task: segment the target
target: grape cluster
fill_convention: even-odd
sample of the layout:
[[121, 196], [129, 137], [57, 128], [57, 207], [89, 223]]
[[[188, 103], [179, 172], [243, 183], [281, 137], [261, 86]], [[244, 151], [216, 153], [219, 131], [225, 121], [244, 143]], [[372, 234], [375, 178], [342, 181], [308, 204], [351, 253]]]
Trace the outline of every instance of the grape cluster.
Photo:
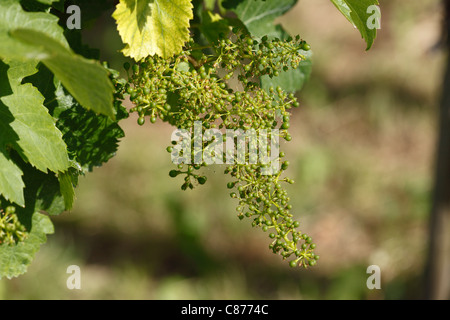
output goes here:
[[0, 210], [0, 245], [6, 244], [7, 245], [13, 245], [26, 239], [27, 235], [25, 227], [21, 224], [15, 212], [15, 208], [13, 206], [9, 206], [4, 210]]
[[[247, 35], [243, 34], [237, 37], [235, 43], [230, 39], [219, 41], [215, 49], [219, 56], [215, 63], [219, 65], [230, 72], [224, 77], [228, 78], [232, 76], [235, 69], [239, 67], [240, 71], [239, 80], [248, 87], [256, 84], [248, 79], [260, 76], [267, 75], [271, 77], [279, 75], [280, 70], [286, 71], [291, 68], [295, 69], [304, 58], [299, 52], [300, 50], [309, 51], [311, 47], [297, 35], [295, 39], [289, 37], [285, 42], [278, 39], [270, 40], [265, 36], [259, 41], [253, 39]], [[247, 58], [247, 62], [242, 67], [241, 62]]]
[[[257, 132], [276, 129], [275, 133], [268, 135], [267, 140], [280, 138], [290, 142], [292, 138], [288, 131], [290, 124], [290, 108], [300, 106], [293, 94], [288, 94], [279, 87], [271, 88], [267, 91], [261, 88], [259, 78], [265, 75], [272, 77], [277, 76], [279, 72], [298, 67], [299, 63], [305, 58], [301, 53], [310, 49], [308, 44], [299, 37], [284, 40], [263, 38], [259, 40], [253, 39], [249, 34], [237, 33], [228, 38], [217, 41], [207, 53], [191, 40], [181, 53], [168, 59], [152, 56], [132, 66], [126, 62], [124, 66], [128, 73], [128, 82], [121, 86], [122, 94], [128, 94], [134, 105], [129, 111], [138, 113], [138, 124], [142, 125], [148, 120], [154, 124], [158, 118], [180, 129], [191, 130], [196, 123], [201, 123], [201, 133], [205, 134], [208, 129], [253, 130]], [[263, 169], [267, 169], [268, 164], [252, 161], [251, 156], [247, 151], [244, 161], [239, 162], [236, 155], [231, 155], [234, 161], [226, 162], [228, 154], [218, 155], [222, 163], [229, 163], [224, 173], [232, 176], [227, 188], [236, 189], [229, 196], [238, 200], [237, 212], [240, 219], [247, 217], [251, 219], [253, 227], [259, 227], [266, 232], [272, 241], [269, 247], [275, 253], [279, 254], [285, 259], [290, 259], [289, 266], [313, 266], [320, 257], [314, 254], [315, 245], [309, 236], [297, 230], [299, 222], [294, 220], [290, 211], [292, 207], [287, 193], [282, 184], [291, 184], [295, 181], [281, 176], [290, 163], [281, 159], [286, 156], [281, 151], [277, 157], [277, 163], [281, 163], [281, 170], [277, 170], [272, 174], [263, 173]], [[192, 148], [191, 154], [187, 154], [177, 168], [168, 173], [172, 177], [184, 174], [183, 190], [192, 189], [196, 183], [202, 185], [208, 180], [205, 176], [195, 173], [202, 167], [210, 165], [204, 161], [191, 161], [198, 156], [198, 149]], [[225, 135], [201, 142], [200, 153], [204, 153], [218, 139], [226, 140]], [[185, 142], [182, 138], [166, 148], [170, 154], [177, 145]]]

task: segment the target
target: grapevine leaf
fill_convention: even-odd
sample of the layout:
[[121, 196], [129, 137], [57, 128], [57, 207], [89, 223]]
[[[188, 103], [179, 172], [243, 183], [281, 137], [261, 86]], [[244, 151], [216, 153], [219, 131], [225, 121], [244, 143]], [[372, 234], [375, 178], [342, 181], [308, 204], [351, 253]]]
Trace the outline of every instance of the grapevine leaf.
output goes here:
[[20, 159], [15, 159], [24, 173], [23, 179], [26, 186], [24, 191], [25, 201], [25, 212], [21, 214], [29, 215], [29, 211], [34, 212], [44, 211], [51, 215], [57, 215], [61, 213], [66, 209], [63, 195], [61, 194], [60, 185], [57, 177], [53, 172], [45, 173], [39, 171], [27, 164], [23, 163]]
[[118, 30], [123, 42], [126, 46], [123, 50], [124, 55], [129, 56], [138, 61], [150, 55], [157, 55], [164, 58], [168, 58], [175, 54], [180, 52], [185, 42], [189, 40], [189, 20], [193, 18], [193, 6], [190, 0], [120, 0], [112, 17], [116, 20]]
[[[8, 79], [13, 93], [6, 96], [0, 97], [2, 110], [7, 109], [14, 119], [8, 124], [12, 130], [6, 130], [0, 139], [1, 145], [9, 144], [27, 161], [39, 170], [46, 173], [49, 168], [52, 172], [65, 171], [69, 165], [67, 150], [60, 131], [56, 127], [54, 119], [48, 113], [48, 111], [43, 104], [44, 98], [37, 89], [30, 84], [20, 84], [23, 78], [36, 72], [36, 63], [30, 62], [17, 62], [13, 61], [9, 63], [10, 67], [7, 72], [7, 77], [2, 76], [3, 81]], [[2, 117], [1, 121], [10, 121]], [[1, 112], [5, 114], [6, 110]]]
[[28, 267], [31, 263], [36, 253], [40, 248], [41, 244], [45, 243], [47, 239], [46, 235], [54, 232], [53, 225], [49, 217], [39, 213], [40, 212], [33, 212], [31, 219], [31, 227], [28, 236], [25, 240], [14, 245], [10, 245], [4, 244], [0, 245], [0, 278], [5, 277], [9, 279], [13, 278], [25, 273]]
[[[95, 166], [100, 166], [114, 155], [117, 149], [119, 139], [125, 135], [118, 124], [104, 115], [97, 115], [93, 112], [85, 109], [63, 88], [61, 84], [44, 65], [40, 65], [38, 73], [26, 79], [38, 88], [41, 92], [45, 92], [45, 97], [50, 114], [57, 119], [57, 125], [61, 130], [68, 149], [71, 165], [67, 172], [58, 174], [59, 181], [54, 175], [49, 176], [39, 175], [24, 168], [26, 178], [34, 177], [26, 182], [27, 186], [34, 184], [33, 190], [27, 189], [25, 194], [36, 199], [36, 210], [44, 210], [52, 215], [61, 213], [64, 209], [69, 211], [74, 198], [73, 187], [77, 185], [77, 179], [80, 174], [91, 169]], [[118, 121], [128, 116], [125, 109], [118, 102], [115, 105]], [[46, 199], [45, 195], [51, 191], [51, 196]], [[112, 69], [107, 69], [112, 73], [117, 72]], [[38, 181], [46, 181], [45, 186]], [[45, 188], [46, 192], [42, 192]]]
[[280, 0], [276, 1], [252, 0], [244, 0], [240, 2], [229, 6], [228, 8], [235, 12], [238, 17], [246, 27], [251, 34], [256, 37], [268, 36], [269, 37], [278, 37], [278, 32], [273, 23], [276, 18], [282, 15], [292, 8], [297, 2], [297, 0]]
[[[85, 109], [69, 94], [63, 88], [58, 81], [54, 81], [53, 92], [48, 98], [53, 98], [51, 115], [58, 118], [57, 125], [63, 134], [63, 138], [67, 145], [70, 159], [77, 165], [72, 165], [70, 169], [76, 168], [79, 171], [92, 171], [94, 167], [101, 166], [116, 154], [119, 141], [125, 134], [117, 122], [128, 117], [128, 112], [118, 101], [114, 105], [116, 116], [116, 121], [111, 120], [108, 116], [98, 115], [91, 111]], [[114, 75], [118, 71], [111, 69], [107, 70]], [[40, 70], [45, 73], [45, 69]]]
[[0, 3], [0, 57], [11, 59], [26, 58], [28, 53], [35, 53], [34, 48], [10, 36], [9, 32], [17, 28], [24, 28], [31, 29], [44, 33], [58, 41], [62, 45], [67, 48], [69, 47], [64, 35], [63, 30], [58, 24], [58, 18], [51, 14], [43, 12], [27, 12], [23, 10], [18, 0], [2, 0]]
[[75, 196], [74, 187], [72, 183], [72, 180], [71, 175], [69, 172], [59, 173], [58, 178], [60, 185], [60, 191], [64, 198], [65, 209], [70, 210], [73, 206]]
[[[0, 50], [0, 57], [12, 60], [42, 60], [58, 77], [72, 94], [85, 108], [114, 117], [112, 102], [112, 93], [114, 89], [108, 78], [108, 72], [97, 63], [74, 54], [71, 50], [64, 36], [63, 30], [58, 24], [58, 18], [52, 14], [41, 12], [24, 12], [17, 0], [1, 0], [0, 5]], [[25, 32], [13, 31], [19, 28], [27, 28]], [[92, 88], [99, 89], [93, 92]]]
[[347, 0], [331, 0], [331, 1], [344, 16], [353, 24], [354, 24], [351, 17], [351, 10], [348, 5], [346, 1]]
[[[18, 140], [18, 136], [12, 129], [10, 124], [14, 121], [14, 117], [6, 106], [0, 101], [0, 195], [12, 202], [14, 202], [21, 206], [25, 206], [23, 192], [24, 184], [21, 178], [23, 174], [22, 172], [10, 158], [8, 150], [13, 142]], [[4, 63], [0, 60], [0, 100], [2, 95], [8, 95], [12, 93], [12, 89], [6, 76], [9, 66]]]
[[[34, 212], [40, 212], [44, 211], [50, 215], [58, 215], [66, 210], [70, 210], [70, 206], [66, 208], [66, 201], [69, 201], [69, 198], [65, 199], [62, 193], [60, 182], [56, 174], [52, 172], [44, 173], [31, 166], [30, 164], [25, 163], [18, 153], [13, 151], [11, 154], [11, 158], [14, 162], [23, 172], [23, 180], [25, 184], [24, 194], [25, 202], [24, 208], [18, 208], [19, 217], [29, 217]], [[71, 165], [66, 172], [70, 176], [73, 186], [77, 186], [77, 178], [80, 173], [75, 164], [71, 161]]]
[[[22, 171], [6, 156], [6, 152], [0, 148], [0, 193], [5, 199], [16, 203], [21, 206], [25, 205], [23, 193], [23, 189], [25, 186], [22, 179]], [[0, 132], [2, 131], [1, 126], [2, 124], [0, 119]], [[1, 139], [2, 133], [0, 133], [0, 141]], [[0, 104], [0, 112], [2, 108]]]
[[[67, 144], [70, 158], [80, 164], [83, 169], [91, 171], [94, 167], [99, 166], [106, 162], [116, 154], [119, 140], [124, 136], [124, 132], [117, 123], [104, 116], [95, 114], [82, 108], [77, 103], [73, 107], [61, 112], [59, 115], [58, 126], [62, 132], [64, 140]], [[127, 116], [123, 109], [118, 109], [118, 117], [123, 118]]]
[[367, 45], [366, 50], [370, 49], [376, 37], [377, 29], [369, 25], [372, 13], [368, 12], [369, 7], [379, 4], [377, 0], [331, 0], [332, 2], [345, 17], [358, 29], [361, 34], [362, 38], [365, 40]]
[[26, 43], [34, 46], [35, 50], [33, 53], [29, 52], [27, 57], [31, 58], [40, 59], [55, 75], [62, 82], [64, 86], [80, 103], [84, 108], [115, 118], [114, 109], [112, 105], [114, 88], [109, 78], [109, 72], [95, 60], [88, 60], [81, 56], [74, 53], [69, 49], [60, 44], [59, 42], [43, 33], [33, 30], [17, 29], [10, 32], [14, 37], [21, 40]]

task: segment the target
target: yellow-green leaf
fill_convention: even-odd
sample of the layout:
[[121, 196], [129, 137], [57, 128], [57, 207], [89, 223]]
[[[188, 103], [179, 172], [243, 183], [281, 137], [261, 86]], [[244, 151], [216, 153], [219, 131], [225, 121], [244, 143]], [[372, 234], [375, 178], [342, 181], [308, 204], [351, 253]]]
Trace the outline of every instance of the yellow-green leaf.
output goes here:
[[124, 44], [127, 44], [123, 50], [124, 55], [129, 56], [138, 61], [150, 55], [156, 55], [167, 58], [181, 51], [183, 46], [189, 39], [189, 20], [193, 18], [192, 4], [190, 0], [120, 0], [113, 15], [117, 23], [117, 28]]

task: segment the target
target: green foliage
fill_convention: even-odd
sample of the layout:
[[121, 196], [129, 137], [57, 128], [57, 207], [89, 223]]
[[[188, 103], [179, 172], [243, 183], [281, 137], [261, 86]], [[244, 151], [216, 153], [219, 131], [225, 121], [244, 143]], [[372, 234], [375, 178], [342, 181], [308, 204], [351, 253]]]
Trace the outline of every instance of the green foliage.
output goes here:
[[28, 12], [22, 9], [19, 0], [4, 0], [0, 2], [0, 43], [2, 44], [0, 47], [0, 57], [10, 59], [16, 59], [19, 57], [22, 59], [28, 59], [28, 54], [39, 51], [39, 48], [28, 45], [13, 37], [10, 32], [16, 29], [26, 27], [27, 29], [41, 32], [51, 37], [67, 48], [69, 47], [63, 33], [63, 29], [58, 24], [58, 18], [51, 14], [43, 12]]
[[[42, 33], [31, 30], [23, 29], [18, 29], [11, 32], [14, 37], [21, 40], [25, 43], [33, 45], [42, 49], [38, 52], [28, 53], [28, 57], [32, 59], [41, 60], [54, 74], [63, 84], [66, 89], [75, 97], [83, 107], [108, 116], [114, 120], [115, 116], [114, 109], [112, 105], [114, 87], [108, 77], [110, 73], [96, 61], [86, 59], [81, 56], [75, 54], [50, 37]], [[95, 86], [96, 90], [92, 90]]]
[[0, 189], [4, 198], [19, 205], [24, 206], [25, 204], [23, 193], [23, 190], [25, 186], [22, 180], [22, 171], [9, 158], [7, 151], [3, 147], [0, 151]]
[[[99, 167], [114, 156], [118, 147], [118, 142], [124, 135], [123, 131], [116, 122], [105, 116], [101, 115], [97, 115], [93, 112], [84, 109], [69, 96], [65, 97], [72, 100], [71, 107], [59, 113], [59, 119], [57, 125], [63, 134], [63, 138], [68, 147], [70, 159], [75, 161], [86, 171], [92, 171], [94, 167]], [[121, 120], [127, 117], [126, 111], [119, 105], [117, 106], [118, 114], [117, 120]]]
[[245, 0], [237, 2], [239, 4], [229, 4], [228, 9], [236, 13], [236, 14], [251, 34], [256, 37], [261, 37], [266, 36], [270, 38], [275, 38], [280, 36], [279, 31], [280, 29], [274, 24], [274, 20], [289, 11], [297, 2], [297, 0], [263, 1], [265, 0]]
[[[261, 0], [215, 1], [120, 0], [113, 15], [125, 48], [122, 53], [140, 63], [125, 66], [130, 79], [121, 79], [118, 72], [99, 62], [93, 51], [82, 44], [80, 31], [62, 29], [63, 22], [55, 15], [63, 12], [64, 0], [3, 0], [0, 5], [0, 277], [13, 277], [24, 273], [41, 245], [54, 230], [50, 218], [72, 208], [79, 176], [93, 170], [113, 157], [124, 134], [118, 123], [129, 115], [122, 103], [128, 96], [135, 105], [129, 111], [139, 113], [138, 124], [154, 123], [158, 118], [178, 128], [191, 129], [198, 120], [203, 135], [211, 128], [240, 130], [280, 130], [262, 139], [281, 138], [290, 142], [290, 108], [299, 106], [293, 93], [302, 88], [311, 71], [311, 53], [309, 44], [298, 36], [292, 39], [275, 20], [296, 5], [296, 0], [265, 1]], [[236, 162], [224, 171], [232, 177], [227, 187], [235, 190], [229, 195], [238, 201], [238, 219], [251, 218], [252, 226], [261, 228], [271, 239], [270, 249], [289, 261], [290, 266], [313, 266], [316, 262], [315, 245], [308, 235], [298, 230], [299, 225], [291, 211], [290, 198], [282, 186], [293, 183], [292, 179], [282, 176], [290, 164], [281, 152], [276, 160], [281, 162], [281, 170], [267, 175], [267, 165], [250, 161], [250, 155], [246, 154], [244, 163]], [[359, 29], [370, 48], [377, 30], [367, 30], [365, 23], [367, 6], [378, 1], [332, 1], [338, 8]], [[184, 176], [183, 190], [207, 183], [207, 177], [195, 172], [208, 164], [204, 162], [193, 164], [186, 160], [168, 174], [172, 177]], [[102, 0], [92, 7], [82, 0], [84, 22], [92, 22], [112, 6]], [[202, 141], [200, 152], [211, 154], [218, 142], [213, 139]], [[166, 150], [171, 153], [178, 146], [176, 142]], [[195, 152], [186, 156], [197, 157]]]
[[2, 76], [2, 79], [9, 80], [9, 85], [11, 86], [12, 94], [0, 98], [4, 108], [11, 113], [11, 121], [6, 117], [0, 121], [6, 121], [2, 126], [11, 128], [9, 134], [5, 134], [1, 137], [3, 145], [10, 145], [15, 150], [20, 153], [23, 158], [40, 171], [47, 172], [48, 169], [54, 172], [65, 171], [69, 165], [66, 148], [60, 132], [56, 128], [54, 119], [49, 114], [47, 109], [43, 104], [44, 98], [36, 88], [29, 84], [21, 84], [23, 78], [36, 72], [36, 63], [12, 61], [8, 63], [9, 67], [6, 77]]
[[[57, 17], [49, 13], [39, 12], [25, 12], [17, 1], [9, 0], [0, 4], [0, 40], [3, 44], [0, 48], [0, 57], [7, 59], [36, 62], [41, 61], [58, 77], [69, 91], [84, 107], [114, 118], [114, 110], [112, 104], [114, 88], [108, 78], [108, 72], [96, 62], [84, 58], [73, 53], [63, 34], [63, 29], [59, 26]], [[22, 21], [28, 21], [25, 30]], [[95, 92], [91, 92], [93, 87], [99, 88]]]
[[[19, 224], [24, 237], [11, 237], [10, 223], [0, 224], [0, 233], [6, 237], [0, 248], [0, 276], [12, 277], [23, 273], [52, 228], [50, 219], [39, 212], [56, 215], [72, 208], [75, 197], [74, 189], [79, 175], [109, 160], [116, 152], [118, 140], [124, 135], [114, 118], [123, 119], [127, 114], [120, 105], [113, 105], [115, 87], [112, 80], [118, 74], [93, 60], [89, 60], [73, 52], [64, 36], [63, 30], [58, 24], [58, 18], [48, 12], [28, 12], [23, 9], [18, 1], [7, 0], [0, 3], [0, 85], [0, 208], [16, 208], [15, 214], [8, 216], [8, 220]], [[42, 10], [42, 6], [34, 2], [27, 2], [27, 9]]]

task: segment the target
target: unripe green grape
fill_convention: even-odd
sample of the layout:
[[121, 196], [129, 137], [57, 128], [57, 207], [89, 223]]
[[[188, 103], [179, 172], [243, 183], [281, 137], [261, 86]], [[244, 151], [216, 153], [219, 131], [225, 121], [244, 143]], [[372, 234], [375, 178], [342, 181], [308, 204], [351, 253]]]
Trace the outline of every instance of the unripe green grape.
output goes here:
[[15, 213], [16, 209], [14, 206], [10, 206], [6, 207], [5, 211], [7, 215], [10, 215]]
[[289, 161], [284, 161], [281, 166], [282, 171], [283, 170], [287, 170], [287, 169], [289, 165]]
[[133, 100], [134, 100], [138, 97], [138, 93], [135, 91], [131, 91], [130, 95], [130, 99]]
[[308, 51], [312, 48], [311, 47], [309, 44], [305, 42], [302, 46], [302, 49], [306, 51]]
[[178, 176], [180, 172], [176, 170], [172, 170], [169, 172], [169, 176], [171, 177], [175, 177]]

